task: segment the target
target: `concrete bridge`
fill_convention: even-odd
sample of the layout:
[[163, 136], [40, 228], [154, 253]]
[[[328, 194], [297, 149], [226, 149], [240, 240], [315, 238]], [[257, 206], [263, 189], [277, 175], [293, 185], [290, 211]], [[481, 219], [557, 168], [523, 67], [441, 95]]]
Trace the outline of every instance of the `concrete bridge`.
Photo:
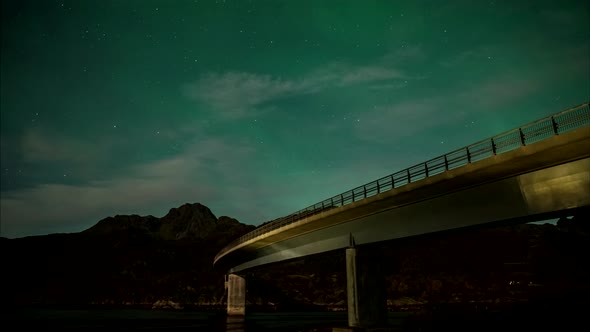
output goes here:
[[245, 280], [236, 273], [262, 265], [334, 250], [346, 250], [349, 327], [383, 326], [386, 316], [384, 292], [380, 279], [378, 258], [362, 247], [367, 244], [456, 229], [527, 222], [566, 216], [590, 207], [590, 104], [585, 103], [400, 171], [325, 200], [287, 216], [262, 225], [255, 230], [237, 239], [221, 250], [215, 258], [214, 264], [228, 270], [226, 285], [228, 292], [228, 314], [245, 314]]

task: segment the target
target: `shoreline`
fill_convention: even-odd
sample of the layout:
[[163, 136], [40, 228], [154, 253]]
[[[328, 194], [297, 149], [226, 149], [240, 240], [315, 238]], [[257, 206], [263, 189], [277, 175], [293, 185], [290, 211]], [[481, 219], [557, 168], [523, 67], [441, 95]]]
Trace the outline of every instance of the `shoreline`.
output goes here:
[[[387, 305], [388, 312], [448, 311], [467, 312], [504, 311], [524, 307], [534, 307], [561, 308], [570, 306], [579, 307], [589, 306], [585, 301], [567, 301], [563, 302], [550, 299], [543, 300], [519, 300], [500, 302], [490, 300], [462, 302], [429, 302], [400, 305]], [[185, 303], [174, 303], [161, 306], [156, 306], [152, 303], [119, 304], [105, 303], [75, 304], [49, 304], [45, 303], [27, 304], [1, 304], [0, 309], [5, 310], [27, 310], [31, 309], [48, 310], [137, 310], [183, 312], [217, 312], [224, 313], [226, 309], [226, 304], [218, 304], [204, 305]], [[249, 312], [271, 313], [306, 312], [344, 312], [348, 310], [347, 305], [340, 304], [336, 305], [329, 304], [323, 305], [292, 304], [288, 305], [263, 305], [247, 304], [245, 309]]]

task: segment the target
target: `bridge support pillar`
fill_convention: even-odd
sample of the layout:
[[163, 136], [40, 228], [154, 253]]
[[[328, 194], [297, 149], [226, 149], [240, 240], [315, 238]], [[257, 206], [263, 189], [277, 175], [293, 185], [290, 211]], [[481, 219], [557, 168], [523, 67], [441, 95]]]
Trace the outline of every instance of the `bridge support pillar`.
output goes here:
[[347, 287], [348, 309], [348, 321], [349, 327], [369, 328], [374, 327], [385, 327], [387, 320], [387, 313], [385, 287], [383, 274], [379, 266], [378, 255], [352, 247], [346, 250]]
[[227, 315], [245, 315], [246, 282], [244, 278], [235, 274], [228, 274], [226, 284], [228, 297], [227, 298]]

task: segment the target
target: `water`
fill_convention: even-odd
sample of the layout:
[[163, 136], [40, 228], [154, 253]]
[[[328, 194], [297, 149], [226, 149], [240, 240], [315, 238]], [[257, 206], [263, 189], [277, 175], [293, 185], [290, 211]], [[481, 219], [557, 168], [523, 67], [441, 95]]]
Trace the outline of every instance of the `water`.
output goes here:
[[[116, 309], [111, 310], [105, 309], [78, 310], [64, 309], [20, 309], [18, 310], [3, 310], [0, 319], [2, 332], [11, 331], [22, 331], [30, 328], [35, 330], [80, 331], [198, 331], [226, 332], [283, 331], [288, 332], [331, 331], [333, 327], [345, 327], [347, 323], [347, 312], [299, 312], [277, 313], [250, 313], [245, 317], [228, 317], [218, 312], [199, 312], [152, 310]], [[389, 320], [391, 326], [401, 326], [403, 319], [408, 313], [390, 313]]]
[[[12, 331], [37, 330], [74, 331], [200, 331], [223, 332], [266, 332], [270, 331], [293, 332], [329, 332], [335, 327], [347, 327], [347, 312], [318, 312], [248, 313], [246, 317], [228, 317], [222, 312], [168, 311], [164, 310], [130, 309], [39, 309], [27, 308], [25, 309], [0, 309], [0, 328], [3, 332]], [[552, 312], [534, 310], [501, 312], [465, 313], [447, 312], [435, 317], [426, 315], [425, 319], [407, 312], [389, 312], [388, 317], [388, 331], [422, 331], [522, 331], [557, 331], [574, 330], [575, 326], [586, 323], [587, 305], [585, 309], [572, 312]]]

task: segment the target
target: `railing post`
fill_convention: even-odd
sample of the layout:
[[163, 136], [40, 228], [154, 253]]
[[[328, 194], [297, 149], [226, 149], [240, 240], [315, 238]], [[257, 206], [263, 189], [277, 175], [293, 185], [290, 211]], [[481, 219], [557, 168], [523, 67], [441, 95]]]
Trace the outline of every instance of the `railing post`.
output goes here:
[[493, 154], [496, 155], [496, 145], [494, 141], [493, 136], [491, 139], [491, 143]]
[[331, 205], [333, 208], [334, 204], [333, 197], [330, 198], [331, 202]]
[[553, 129], [555, 135], [559, 135], [558, 130], [558, 126], [553, 116], [551, 116], [551, 120]]
[[428, 168], [426, 161], [424, 164], [425, 173], [425, 177], [429, 177]]
[[466, 151], [467, 159], [468, 163], [471, 163], [471, 157], [469, 149], [469, 147], [466, 147]]
[[408, 183], [411, 183], [411, 177], [409, 167], [407, 170], [406, 168], [407, 175], [407, 179]]
[[321, 202], [322, 206], [322, 211], [325, 207], [324, 206], [324, 201]]
[[523, 146], [527, 145], [525, 143], [525, 137], [523, 132], [521, 128], [519, 128], [519, 132], [520, 138], [522, 145]]
[[395, 188], [394, 183], [394, 178], [392, 173], [391, 178], [391, 183], [392, 189]]
[[448, 159], [447, 161], [447, 156], [445, 153], [444, 157], [445, 169], [447, 171], [449, 170]]
[[356, 194], [355, 195], [355, 191], [354, 188], [351, 192], [352, 200], [352, 202], [355, 202], [355, 198]]
[[364, 192], [364, 198], [368, 197], [367, 196], [366, 185], [363, 186]]
[[344, 204], [344, 201], [343, 194], [340, 194], [341, 202], [341, 206], [345, 205]]
[[379, 179], [376, 183], [377, 189], [377, 194], [381, 193], [380, 192], [380, 188]]

